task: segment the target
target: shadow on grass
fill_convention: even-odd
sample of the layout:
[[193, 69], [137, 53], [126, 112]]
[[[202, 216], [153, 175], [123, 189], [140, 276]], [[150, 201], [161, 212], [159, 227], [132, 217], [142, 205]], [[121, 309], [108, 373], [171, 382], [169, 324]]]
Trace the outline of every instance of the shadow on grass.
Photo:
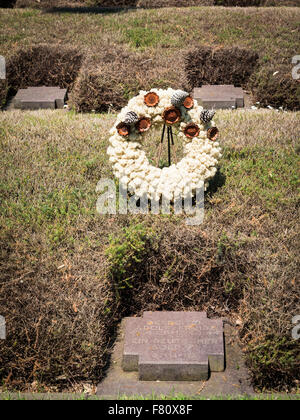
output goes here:
[[15, 6], [16, 0], [2, 0], [1, 5], [0, 7], [3, 8], [13, 8]]
[[209, 185], [206, 191], [206, 194], [210, 196], [211, 196], [216, 193], [218, 189], [225, 185], [226, 180], [226, 176], [221, 172], [219, 168], [218, 168], [216, 173], [214, 177], [210, 180]]
[[111, 14], [118, 13], [122, 12], [127, 13], [127, 12], [137, 10], [135, 7], [80, 7], [69, 7], [65, 6], [67, 7], [54, 7], [47, 9], [46, 9], [42, 12], [47, 13], [73, 13], [80, 14], [78, 13], [87, 14]]

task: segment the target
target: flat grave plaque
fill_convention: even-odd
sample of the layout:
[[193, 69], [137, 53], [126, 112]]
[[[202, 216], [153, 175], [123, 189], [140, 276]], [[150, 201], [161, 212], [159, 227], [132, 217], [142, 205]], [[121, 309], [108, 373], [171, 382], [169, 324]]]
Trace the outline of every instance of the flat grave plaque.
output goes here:
[[14, 107], [18, 109], [48, 109], [63, 108], [66, 98], [67, 93], [67, 89], [62, 89], [58, 87], [49, 87], [43, 86], [41, 87], [29, 87], [25, 89], [19, 89], [14, 99]]
[[127, 318], [125, 326], [125, 335], [122, 365], [124, 371], [139, 371], [139, 380], [157, 381], [191, 381], [208, 380], [209, 371], [224, 371], [224, 354], [223, 323], [221, 319], [208, 319], [205, 312], [145, 312], [142, 318]]
[[217, 109], [236, 108], [240, 108], [244, 107], [244, 93], [242, 87], [235, 87], [232, 85], [204, 85], [199, 88], [194, 88], [193, 93], [193, 97], [197, 100], [199, 104], [208, 109], [212, 108]]

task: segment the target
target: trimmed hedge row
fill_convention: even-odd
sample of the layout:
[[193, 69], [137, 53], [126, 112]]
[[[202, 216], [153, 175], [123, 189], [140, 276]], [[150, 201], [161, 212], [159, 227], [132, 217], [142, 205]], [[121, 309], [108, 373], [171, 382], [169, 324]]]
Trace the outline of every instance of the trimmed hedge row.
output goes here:
[[188, 53], [185, 58], [185, 67], [190, 90], [203, 84], [233, 84], [233, 85], [246, 87], [246, 85], [257, 64], [258, 54], [253, 52], [250, 50], [237, 47], [216, 49], [209, 47], [201, 47], [193, 50]]
[[163, 88], [171, 87], [191, 90], [195, 87], [204, 84], [233, 84], [252, 91], [254, 99], [264, 106], [282, 107], [291, 110], [299, 110], [300, 85], [297, 81], [292, 79], [291, 69], [289, 63], [274, 67], [259, 67], [259, 56], [253, 51], [236, 47], [215, 49], [204, 46], [191, 50], [184, 56], [169, 57], [165, 59], [161, 57], [150, 57], [142, 53], [127, 51], [123, 48], [103, 48], [102, 51], [92, 56], [68, 47], [63, 48], [59, 45], [50, 45], [42, 44], [23, 50], [18, 50], [7, 62], [7, 80], [0, 83], [0, 104], [3, 106], [8, 96], [15, 94], [18, 89], [30, 86], [51, 86], [55, 85], [69, 89], [69, 104], [80, 112], [105, 112], [111, 109], [119, 109], [127, 103], [129, 98], [138, 93], [142, 89], [149, 90], [152, 86]]
[[73, 84], [81, 67], [83, 57], [81, 53], [76, 49], [59, 45], [53, 45], [41, 44], [27, 48], [26, 50], [21, 49], [17, 50], [15, 54], [8, 59], [6, 69], [6, 80], [0, 82], [0, 105], [3, 106], [10, 95], [15, 95], [18, 90], [24, 88], [31, 86], [57, 86], [64, 88], [72, 89]]
[[291, 73], [291, 69], [289, 65], [284, 65], [278, 66], [270, 68], [260, 68], [250, 78], [248, 86], [256, 100], [260, 102], [261, 106], [265, 106], [270, 105], [276, 108], [283, 107], [289, 110], [295, 111], [300, 109], [300, 85], [299, 80], [293, 80]]
[[[111, 109], [119, 109], [126, 105], [130, 97], [134, 96], [142, 89], [148, 90], [155, 86], [161, 88], [173, 87], [174, 88], [184, 88], [184, 74], [177, 67], [170, 68], [170, 62], [164, 63], [141, 53], [127, 51], [123, 48], [113, 48], [107, 47], [96, 55], [86, 57], [77, 78], [70, 96], [70, 105], [78, 111], [85, 112], [92, 111], [101, 112], [105, 112]], [[156, 63], [154, 67], [153, 62]]]
[[10, 58], [7, 64], [7, 77], [10, 88], [14, 94], [19, 88], [25, 88], [29, 86], [58, 86], [62, 88], [71, 88], [74, 82], [82, 63], [83, 55], [75, 49], [62, 47], [59, 45], [50, 46], [46, 44], [39, 44], [41, 45], [31, 47], [26, 50], [19, 49], [15, 55]]

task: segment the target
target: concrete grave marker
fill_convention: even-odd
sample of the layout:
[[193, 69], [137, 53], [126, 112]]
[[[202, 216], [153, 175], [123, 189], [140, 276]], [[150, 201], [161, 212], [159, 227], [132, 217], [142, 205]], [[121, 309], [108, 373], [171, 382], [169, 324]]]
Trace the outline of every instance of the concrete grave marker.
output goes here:
[[14, 99], [14, 107], [18, 109], [48, 109], [63, 108], [66, 98], [67, 93], [67, 89], [62, 89], [58, 87], [49, 87], [43, 86], [41, 87], [31, 87], [24, 89], [19, 89]]
[[199, 88], [194, 88], [193, 93], [193, 97], [197, 100], [199, 104], [205, 108], [212, 109], [240, 108], [244, 107], [244, 90], [240, 87], [235, 87], [232, 85], [204, 85]]
[[205, 312], [145, 312], [142, 318], [127, 318], [125, 326], [125, 336], [122, 366], [124, 371], [139, 371], [139, 380], [150, 381], [191, 381], [208, 380], [209, 371], [224, 371], [224, 363], [223, 323], [221, 319], [208, 319]]

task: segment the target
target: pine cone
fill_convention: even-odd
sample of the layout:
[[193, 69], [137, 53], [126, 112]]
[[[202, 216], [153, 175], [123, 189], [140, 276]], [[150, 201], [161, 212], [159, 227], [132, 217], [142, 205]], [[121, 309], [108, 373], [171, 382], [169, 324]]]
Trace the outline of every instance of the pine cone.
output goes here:
[[129, 111], [126, 115], [124, 120], [125, 124], [130, 124], [128, 125], [135, 124], [139, 119], [138, 115], [134, 112], [133, 111]]
[[200, 120], [205, 124], [209, 123], [211, 121], [215, 114], [215, 111], [211, 110], [203, 110], [200, 115]]
[[184, 101], [189, 95], [190, 94], [186, 92], [181, 90], [178, 90], [172, 95], [171, 100], [171, 104], [176, 107], [178, 107], [182, 105]]

